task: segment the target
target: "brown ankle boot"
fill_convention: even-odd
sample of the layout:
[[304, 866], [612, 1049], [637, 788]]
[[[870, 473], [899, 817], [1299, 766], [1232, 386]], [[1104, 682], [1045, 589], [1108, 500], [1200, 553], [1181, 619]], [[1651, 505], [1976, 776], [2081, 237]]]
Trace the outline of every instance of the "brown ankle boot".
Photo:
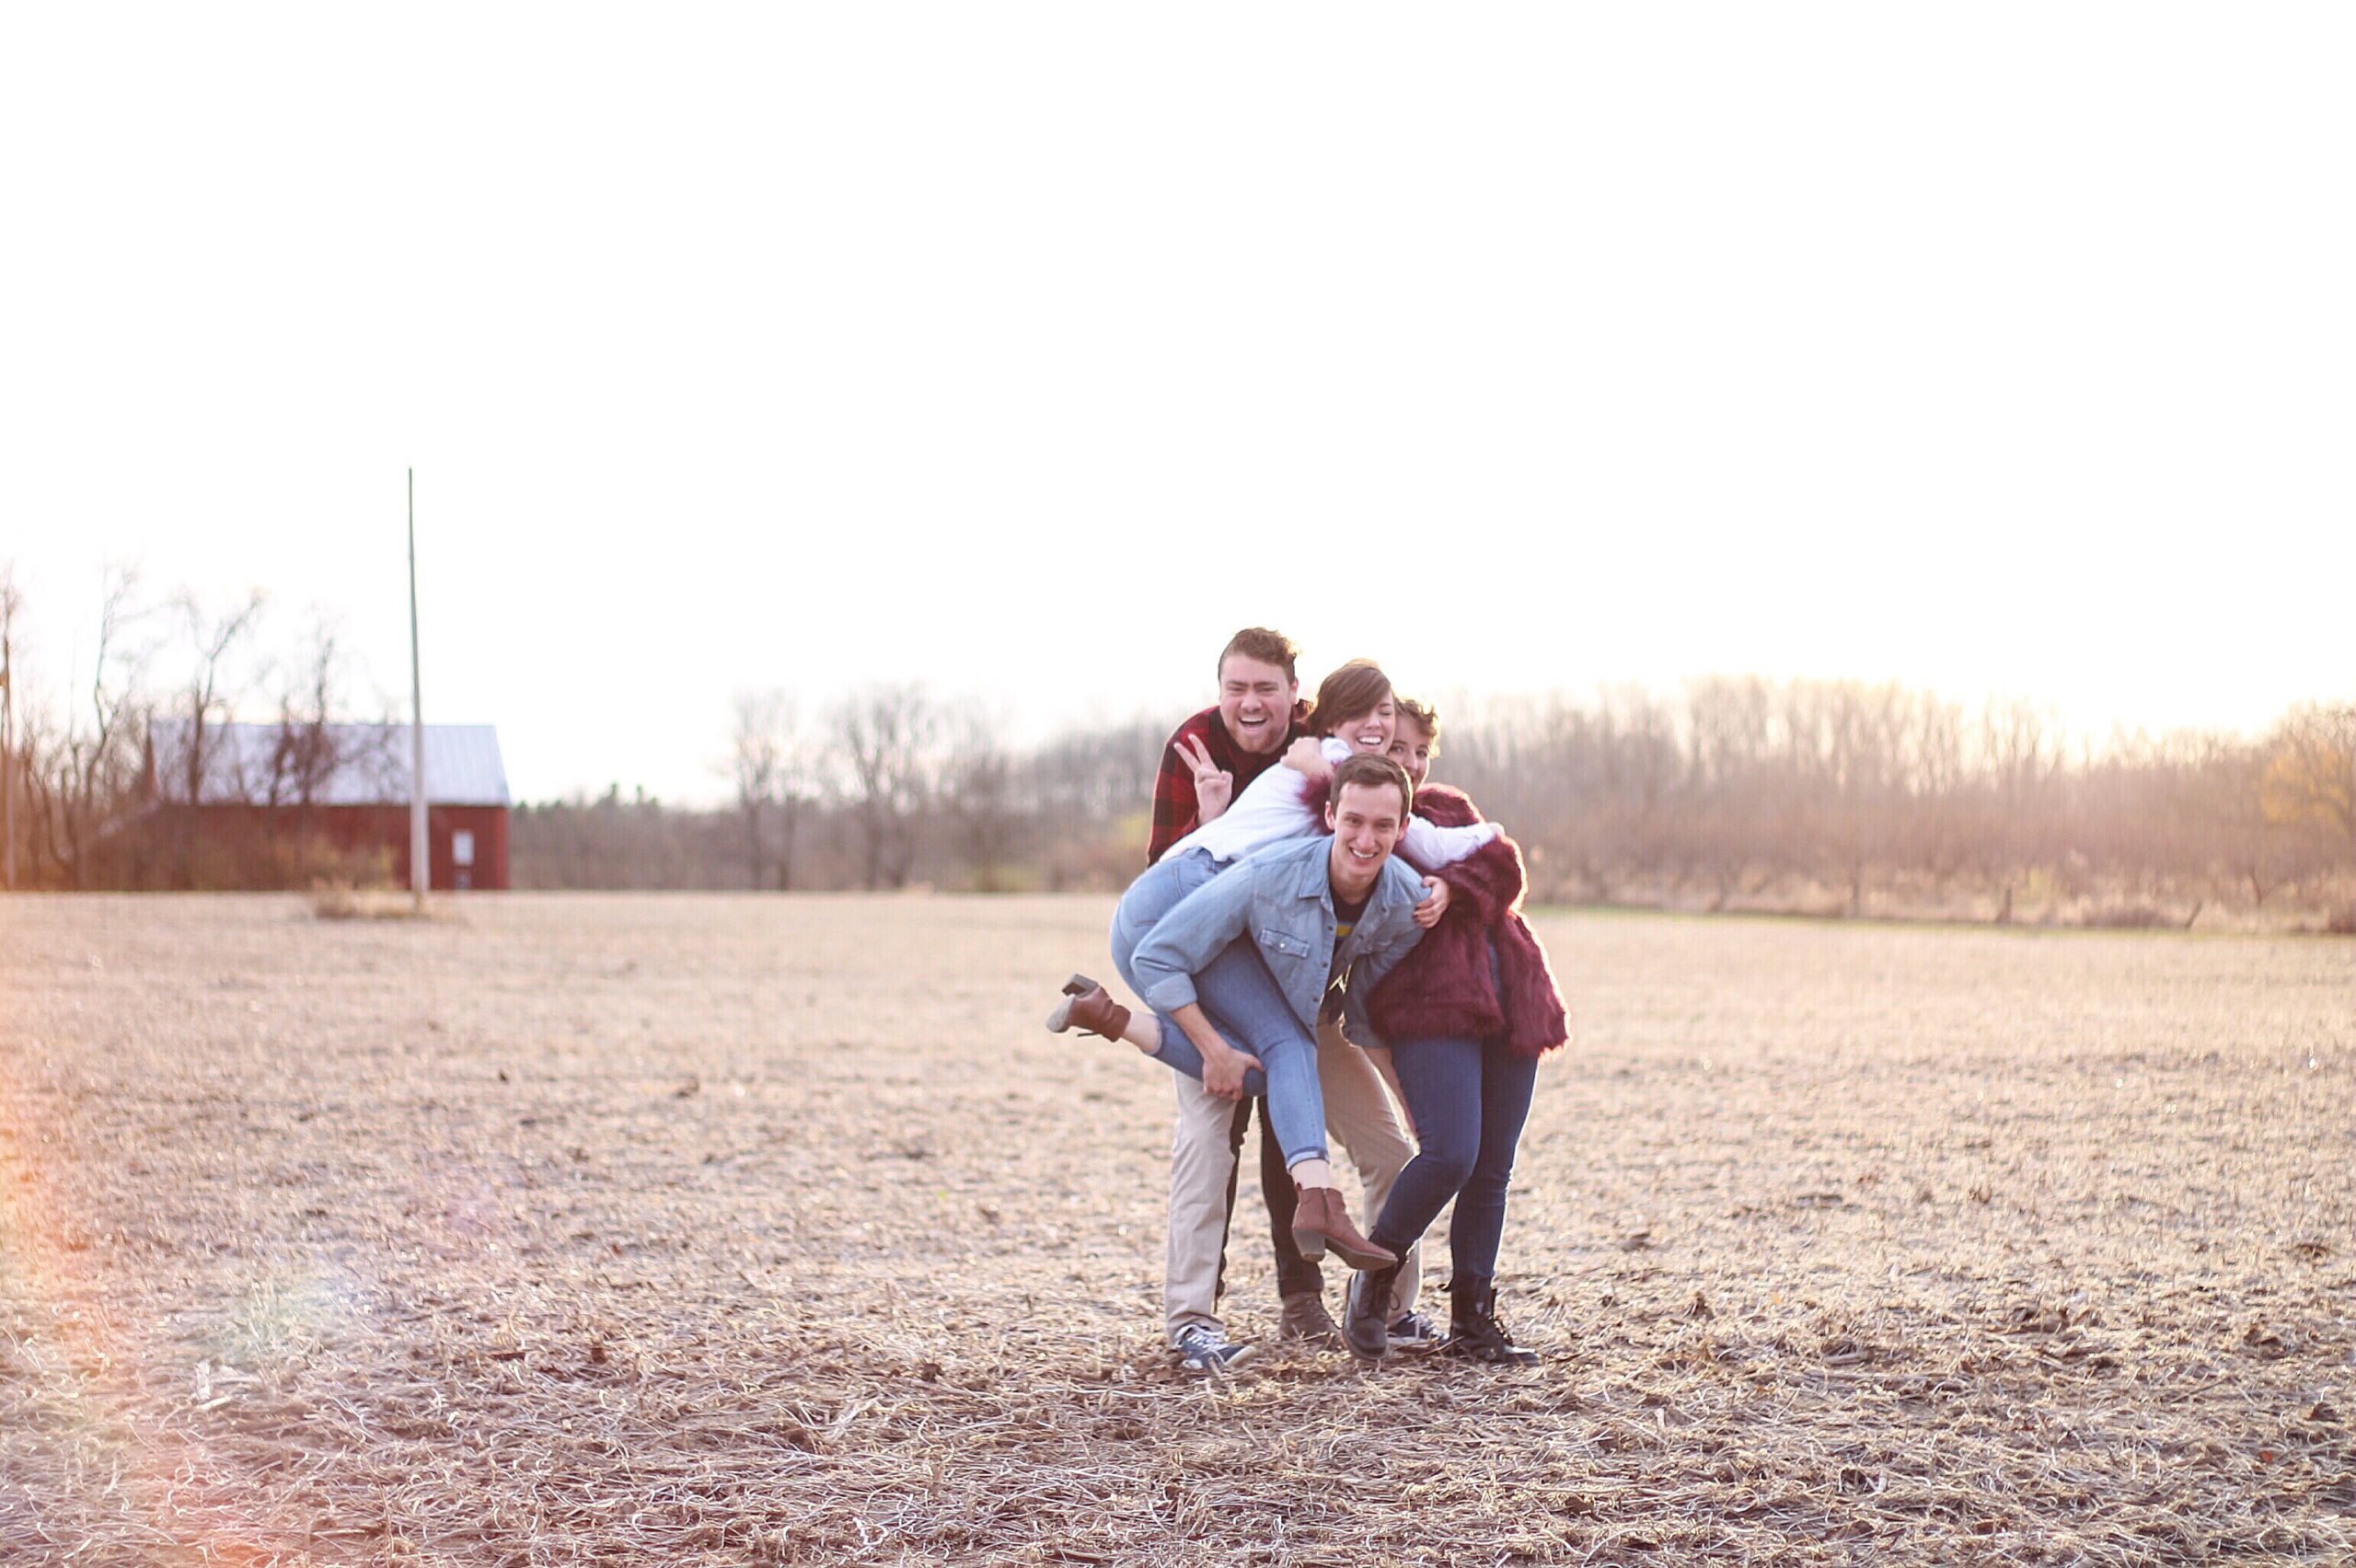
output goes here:
[[1046, 1018], [1047, 1030], [1060, 1033], [1075, 1028], [1113, 1040], [1121, 1040], [1132, 1019], [1128, 1009], [1114, 1001], [1100, 984], [1082, 974], [1074, 974], [1063, 987], [1064, 998]]
[[1365, 1239], [1352, 1224], [1338, 1188], [1300, 1187], [1299, 1200], [1292, 1224], [1292, 1235], [1304, 1259], [1321, 1260], [1330, 1243], [1332, 1250], [1355, 1269], [1372, 1270], [1394, 1266], [1400, 1262], [1397, 1254]]

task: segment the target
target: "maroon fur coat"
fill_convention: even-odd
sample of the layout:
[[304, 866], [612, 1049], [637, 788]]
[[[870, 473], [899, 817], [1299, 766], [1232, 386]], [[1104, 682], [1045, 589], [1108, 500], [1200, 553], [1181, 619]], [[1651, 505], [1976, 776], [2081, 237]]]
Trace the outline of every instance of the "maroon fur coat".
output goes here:
[[[1432, 872], [1449, 882], [1452, 903], [1441, 920], [1384, 978], [1369, 999], [1369, 1019], [1386, 1042], [1445, 1036], [1479, 1040], [1503, 1033], [1511, 1055], [1532, 1059], [1568, 1042], [1567, 1014], [1544, 951], [1519, 912], [1528, 881], [1519, 847], [1502, 835], [1464, 859]], [[1468, 825], [1483, 820], [1468, 796], [1445, 785], [1427, 785], [1415, 791], [1414, 812], [1442, 826]], [[1489, 944], [1495, 942], [1503, 983], [1501, 996], [1489, 962]]]

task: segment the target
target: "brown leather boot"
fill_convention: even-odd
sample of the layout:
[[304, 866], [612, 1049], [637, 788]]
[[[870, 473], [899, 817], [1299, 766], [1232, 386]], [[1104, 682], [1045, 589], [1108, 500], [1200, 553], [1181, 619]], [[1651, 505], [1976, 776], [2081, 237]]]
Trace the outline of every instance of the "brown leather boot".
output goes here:
[[1074, 974], [1063, 987], [1064, 997], [1045, 1020], [1048, 1031], [1060, 1033], [1075, 1028], [1113, 1040], [1121, 1040], [1132, 1019], [1129, 1009], [1114, 1001], [1101, 985], [1083, 974]]
[[1400, 1262], [1397, 1254], [1365, 1239], [1349, 1219], [1341, 1193], [1334, 1187], [1299, 1187], [1299, 1196], [1292, 1225], [1292, 1235], [1304, 1259], [1320, 1260], [1329, 1247], [1355, 1269], [1373, 1270], [1394, 1266]]
[[1343, 1343], [1342, 1332], [1326, 1308], [1319, 1292], [1305, 1290], [1282, 1296], [1279, 1336], [1284, 1340], [1303, 1342], [1328, 1348], [1340, 1348]]

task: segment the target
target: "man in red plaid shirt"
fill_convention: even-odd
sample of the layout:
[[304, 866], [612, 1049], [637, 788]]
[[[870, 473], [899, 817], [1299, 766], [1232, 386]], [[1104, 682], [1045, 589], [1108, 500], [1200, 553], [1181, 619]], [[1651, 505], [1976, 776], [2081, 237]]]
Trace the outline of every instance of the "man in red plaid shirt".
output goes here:
[[[1204, 822], [1218, 817], [1249, 783], [1280, 761], [1288, 747], [1307, 732], [1297, 674], [1298, 650], [1289, 639], [1266, 628], [1247, 628], [1232, 636], [1218, 661], [1218, 701], [1184, 721], [1166, 743], [1154, 786], [1149, 865]], [[1225, 1251], [1235, 1201], [1240, 1151], [1255, 1101], [1246, 1100], [1231, 1107], [1183, 1080], [1173, 1156], [1165, 1307], [1171, 1338], [1189, 1371], [1220, 1373], [1249, 1359], [1250, 1349], [1228, 1339], [1215, 1311], [1223, 1291]], [[1275, 1196], [1270, 1206], [1281, 1294], [1322, 1289], [1319, 1270], [1301, 1257], [1289, 1231], [1296, 1193], [1262, 1110], [1262, 1185]]]

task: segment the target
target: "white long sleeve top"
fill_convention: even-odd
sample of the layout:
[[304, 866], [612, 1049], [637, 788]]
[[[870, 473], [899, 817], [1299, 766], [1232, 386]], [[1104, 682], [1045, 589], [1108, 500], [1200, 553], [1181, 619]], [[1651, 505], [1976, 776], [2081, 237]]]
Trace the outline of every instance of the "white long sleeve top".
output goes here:
[[[1222, 813], [1172, 844], [1162, 858], [1167, 859], [1196, 847], [1207, 850], [1219, 863], [1229, 863], [1277, 842], [1324, 831], [1322, 813], [1311, 799], [1308, 776], [1282, 763], [1261, 773]], [[1493, 821], [1447, 828], [1410, 814], [1399, 848], [1417, 864], [1435, 867], [1459, 861], [1498, 836], [1502, 830]], [[1353, 753], [1346, 742], [1329, 736], [1321, 741], [1321, 752], [1329, 765], [1337, 766]]]

